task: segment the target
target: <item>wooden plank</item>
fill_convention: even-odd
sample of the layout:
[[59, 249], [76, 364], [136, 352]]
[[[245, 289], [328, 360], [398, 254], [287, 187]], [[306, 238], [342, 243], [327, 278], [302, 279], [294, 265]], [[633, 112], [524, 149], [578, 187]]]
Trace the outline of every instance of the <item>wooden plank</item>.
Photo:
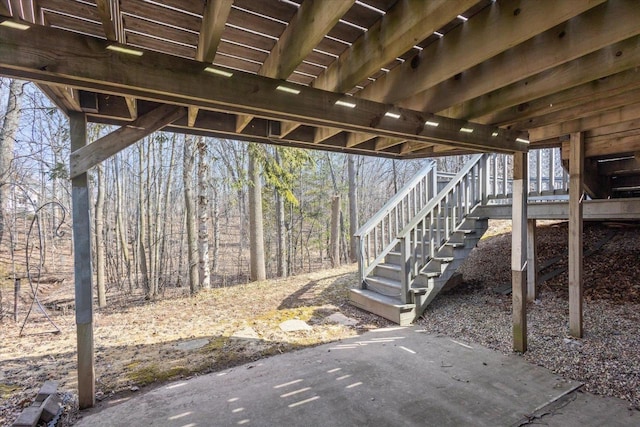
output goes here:
[[[637, 24], [639, 16], [636, 1], [607, 2], [556, 26], [472, 68], [466, 70], [454, 79], [449, 79], [425, 91], [415, 94], [401, 104], [407, 108], [437, 112], [480, 96], [580, 57], [640, 33], [640, 28]], [[496, 123], [493, 121], [482, 121], [488, 123]]]
[[536, 219], [528, 219], [527, 222], [527, 301], [535, 301], [538, 297], [538, 261], [537, 238], [537, 234]]
[[73, 151], [70, 156], [70, 177], [73, 178], [85, 173], [92, 167], [98, 164], [127, 147], [168, 124], [187, 114], [186, 108], [169, 105], [163, 105], [152, 111], [141, 116], [126, 127], [122, 127], [86, 146]]
[[137, 106], [137, 102], [135, 98], [129, 97], [125, 97], [124, 99], [128, 109], [130, 118], [134, 120], [138, 118]]
[[199, 111], [199, 109], [195, 107], [189, 107], [188, 110], [188, 127], [192, 127], [195, 125]]
[[199, 34], [199, 39], [196, 54], [196, 59], [205, 62], [213, 62], [220, 42], [223, 31], [234, 0], [211, 0], [206, 2], [201, 28]]
[[566, 109], [540, 115], [526, 119], [522, 119], [515, 122], [510, 125], [510, 129], [522, 130], [549, 126], [598, 115], [598, 114], [635, 103], [640, 99], [640, 88], [638, 89], [630, 89], [622, 93], [611, 96], [602, 95], [598, 97], [594, 95], [589, 102]]
[[183, 13], [164, 7], [159, 4], [146, 2], [142, 0], [128, 0], [120, 2], [120, 9], [123, 14], [142, 17], [149, 16], [153, 17], [153, 20], [159, 22], [195, 32], [199, 32], [201, 25], [201, 17]]
[[398, 1], [391, 10], [352, 45], [313, 83], [314, 87], [326, 90], [341, 92], [347, 91], [411, 48], [416, 42], [424, 39], [470, 7], [476, 1], [468, 0], [453, 2], [442, 0], [426, 2], [420, 0]]
[[501, 126], [507, 126], [517, 121], [532, 118], [542, 114], [547, 114], [567, 109], [590, 102], [594, 99], [616, 95], [640, 88], [640, 70], [634, 68], [613, 75], [564, 90], [502, 110], [496, 111], [481, 117], [477, 120], [483, 123], [490, 123]]
[[376, 135], [365, 133], [356, 132], [348, 134], [346, 147], [353, 147], [376, 138]]
[[320, 127], [316, 129], [314, 140], [313, 142], [317, 144], [324, 141], [342, 132], [342, 130], [337, 128]]
[[[623, 132], [617, 134], [591, 138], [587, 137], [585, 140], [585, 157], [590, 158], [611, 158], [628, 156], [640, 150], [640, 139], [634, 129], [633, 131]], [[562, 145], [562, 157], [563, 161], [569, 159], [569, 144], [566, 140]]]
[[[253, 115], [276, 120], [289, 120], [316, 126], [333, 127], [349, 130], [471, 149], [507, 152], [528, 151], [528, 144], [515, 140], [523, 134], [484, 125], [471, 124], [465, 121], [426, 115], [420, 112], [393, 108], [403, 120], [384, 117], [391, 106], [353, 97], [354, 109], [335, 104], [339, 101], [353, 100], [337, 93], [302, 87], [299, 95], [293, 95], [275, 90], [281, 81], [234, 71], [231, 79], [204, 72], [203, 63], [149, 51], [138, 57], [106, 50], [105, 41], [46, 27], [34, 26], [28, 31], [29, 38], [8, 28], [0, 27], [0, 73], [15, 77], [75, 86], [85, 89], [152, 100], [163, 103], [169, 102], [214, 110]], [[439, 121], [439, 127], [425, 126], [425, 120], [435, 118]], [[460, 131], [468, 127], [474, 128], [472, 133]], [[498, 131], [496, 138], [491, 135]]]
[[[566, 2], [542, 2], [534, 0], [506, 0], [489, 6], [463, 24], [450, 31], [441, 40], [426, 47], [418, 57], [404, 63], [363, 90], [358, 96], [382, 102], [394, 102], [411, 97], [417, 92], [426, 90], [466, 70], [575, 16], [602, 2], [602, 0], [591, 1], [585, 0]], [[446, 2], [451, 5], [460, 2]]]
[[312, 2], [303, 2], [297, 12], [284, 31], [260, 70], [260, 75], [281, 79], [286, 79], [302, 61], [318, 44], [352, 5], [355, 0], [346, 0], [339, 2], [316, 1]]
[[640, 37], [635, 36], [574, 60], [514, 83], [441, 112], [448, 117], [465, 118], [469, 120], [487, 115], [494, 111], [506, 109], [539, 98], [544, 97], [556, 92], [574, 87], [636, 67], [640, 65]]
[[583, 337], [583, 187], [584, 165], [584, 135], [580, 133], [571, 133], [569, 168], [570, 177], [569, 188], [569, 236], [568, 245], [569, 255], [568, 260], [569, 270], [568, 274], [569, 292], [569, 324], [570, 334], [574, 337], [579, 338]]
[[513, 331], [513, 351], [524, 353], [527, 349], [527, 319], [526, 315], [527, 283], [527, 189], [524, 182], [528, 175], [527, 170], [528, 159], [526, 153], [516, 153], [513, 157], [513, 199], [512, 222], [512, 254], [511, 259], [512, 281], [512, 297], [513, 311], [512, 315]]
[[117, 39], [115, 27], [115, 23], [112, 17], [112, 13], [111, 0], [96, 0], [98, 14], [102, 23], [103, 28], [105, 35], [107, 39], [113, 41], [117, 41]]
[[[576, 132], [582, 132], [622, 123], [635, 121], [640, 119], [640, 103], [635, 103], [597, 114], [591, 116], [538, 128], [529, 129], [529, 137], [531, 142], [542, 141]], [[588, 152], [586, 157], [593, 157]], [[633, 129], [635, 125], [630, 127]]]
[[[78, 398], [80, 410], [91, 407], [95, 405], [95, 383], [94, 360], [93, 327], [92, 265], [90, 220], [89, 215], [89, 195], [87, 174], [83, 173], [72, 179], [72, 208], [75, 288], [75, 299], [77, 335], [78, 379]], [[69, 112], [71, 148], [72, 152], [83, 149], [86, 145], [87, 140], [86, 127], [86, 117], [83, 113]]]

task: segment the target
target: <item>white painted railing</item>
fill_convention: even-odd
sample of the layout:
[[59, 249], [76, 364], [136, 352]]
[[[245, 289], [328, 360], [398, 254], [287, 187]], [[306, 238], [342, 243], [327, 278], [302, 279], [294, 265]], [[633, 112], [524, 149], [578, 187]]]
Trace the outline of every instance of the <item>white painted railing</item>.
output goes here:
[[[529, 153], [529, 166], [528, 170], [529, 182], [529, 198], [568, 194], [568, 185], [569, 177], [562, 165], [559, 148], [532, 149]], [[512, 154], [486, 154], [488, 170], [487, 200], [495, 200], [510, 199], [512, 194]]]
[[423, 208], [437, 193], [437, 180], [436, 165], [435, 161], [430, 161], [424, 168], [383, 206], [373, 217], [356, 232], [355, 236], [358, 240], [360, 277], [362, 281], [384, 258], [394, 247], [398, 234]]
[[415, 278], [428, 261], [434, 258], [442, 246], [461, 226], [465, 218], [477, 204], [481, 202], [486, 189], [486, 157], [480, 153], [472, 157], [463, 168], [443, 189], [437, 196], [430, 200], [414, 218], [398, 233], [397, 238], [401, 248], [401, 299], [404, 304], [410, 300], [409, 290]]

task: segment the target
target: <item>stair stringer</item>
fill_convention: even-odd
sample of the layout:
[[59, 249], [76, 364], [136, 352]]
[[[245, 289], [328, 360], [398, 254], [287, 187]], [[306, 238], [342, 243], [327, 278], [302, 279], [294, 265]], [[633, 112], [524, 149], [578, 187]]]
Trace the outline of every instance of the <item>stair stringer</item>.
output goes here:
[[[442, 246], [442, 248], [447, 247], [448, 244], [453, 244], [450, 255], [451, 261], [444, 263], [436, 260], [431, 260], [423, 267], [413, 283], [411, 290], [414, 296], [413, 301], [415, 305], [414, 314], [415, 316], [414, 321], [418, 319], [424, 312], [427, 307], [437, 296], [478, 243], [488, 228], [488, 219], [484, 218], [478, 218], [468, 217], [462, 225]], [[435, 265], [439, 263], [440, 269], [440, 273], [436, 275], [438, 267]]]

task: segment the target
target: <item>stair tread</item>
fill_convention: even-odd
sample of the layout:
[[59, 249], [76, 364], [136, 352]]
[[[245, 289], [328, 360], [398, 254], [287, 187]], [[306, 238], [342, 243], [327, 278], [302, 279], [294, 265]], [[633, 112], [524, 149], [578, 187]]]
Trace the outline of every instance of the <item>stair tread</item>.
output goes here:
[[401, 270], [401, 266], [396, 264], [390, 263], [386, 262], [388, 263], [382, 263], [377, 265], [376, 267], [392, 270], [399, 272]]
[[398, 288], [398, 290], [401, 286], [401, 282], [400, 281], [382, 277], [380, 276], [370, 276], [365, 279], [365, 281], [370, 281], [379, 283], [389, 287]]
[[396, 307], [402, 309], [410, 309], [415, 307], [415, 304], [405, 304], [401, 302], [400, 298], [386, 296], [370, 290], [366, 289], [352, 289], [349, 291], [363, 295], [372, 300], [388, 305]]
[[429, 278], [435, 278], [439, 277], [442, 273], [439, 271], [431, 271], [427, 270], [419, 273], [421, 275], [425, 276]]

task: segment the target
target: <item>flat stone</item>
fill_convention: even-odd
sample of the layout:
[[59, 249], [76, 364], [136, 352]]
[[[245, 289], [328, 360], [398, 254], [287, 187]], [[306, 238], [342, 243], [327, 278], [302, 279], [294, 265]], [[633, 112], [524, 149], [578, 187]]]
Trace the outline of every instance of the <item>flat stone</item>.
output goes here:
[[239, 330], [233, 333], [232, 338], [245, 339], [260, 339], [259, 335], [258, 334], [253, 328], [249, 327], [245, 327], [245, 328]]
[[289, 320], [283, 322], [279, 325], [280, 329], [286, 332], [305, 331], [312, 330], [312, 327], [305, 322], [297, 319]]
[[325, 320], [331, 323], [335, 323], [340, 324], [346, 326], [354, 326], [358, 324], [360, 322], [357, 320], [346, 316], [339, 312], [337, 312], [325, 318]]
[[203, 347], [209, 344], [209, 339], [203, 339], [198, 339], [186, 341], [181, 342], [176, 345], [177, 348], [185, 351], [198, 349]]

